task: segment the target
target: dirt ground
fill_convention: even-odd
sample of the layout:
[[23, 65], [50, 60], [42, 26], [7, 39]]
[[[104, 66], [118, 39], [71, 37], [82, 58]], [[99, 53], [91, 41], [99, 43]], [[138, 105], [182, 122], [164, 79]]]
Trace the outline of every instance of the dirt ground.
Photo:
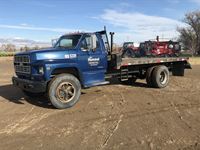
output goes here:
[[74, 107], [64, 110], [60, 110], [54, 109], [48, 101], [44, 98], [32, 99], [25, 97], [20, 90], [12, 86], [11, 81], [13, 74], [12, 60], [10, 58], [4, 59], [0, 59], [0, 150], [21, 149], [19, 150], [28, 149], [65, 149], [82, 150], [87, 149], [91, 150], [100, 149], [111, 150], [115, 149], [120, 150], [145, 150], [153, 149], [172, 150], [176, 149], [187, 150], [200, 150], [200, 65], [193, 66], [193, 70], [187, 70], [185, 77], [172, 77], [168, 87], [164, 89], [152, 89], [147, 87], [145, 81], [139, 81], [133, 86], [126, 86], [118, 84], [91, 88], [82, 91], [81, 99]]

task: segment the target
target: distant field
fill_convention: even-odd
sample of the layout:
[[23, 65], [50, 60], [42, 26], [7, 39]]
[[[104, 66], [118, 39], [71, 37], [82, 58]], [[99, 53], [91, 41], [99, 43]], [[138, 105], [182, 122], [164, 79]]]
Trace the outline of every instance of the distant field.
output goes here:
[[200, 57], [190, 57], [189, 62], [193, 65], [200, 65]]

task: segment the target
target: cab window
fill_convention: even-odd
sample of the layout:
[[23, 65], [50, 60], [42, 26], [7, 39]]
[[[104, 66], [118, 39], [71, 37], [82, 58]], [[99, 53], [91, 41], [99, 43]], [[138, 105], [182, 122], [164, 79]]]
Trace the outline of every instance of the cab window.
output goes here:
[[62, 39], [60, 42], [60, 46], [63, 47], [73, 47], [73, 40], [71, 39]]
[[77, 45], [81, 37], [81, 35], [67, 35], [62, 37], [61, 37], [55, 45], [54, 47], [56, 48], [56, 47], [71, 48], [75, 48]]

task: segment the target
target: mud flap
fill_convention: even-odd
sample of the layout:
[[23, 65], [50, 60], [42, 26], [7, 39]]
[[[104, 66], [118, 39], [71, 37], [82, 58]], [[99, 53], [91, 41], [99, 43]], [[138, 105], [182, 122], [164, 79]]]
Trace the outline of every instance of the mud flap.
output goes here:
[[184, 66], [185, 68], [186, 69], [192, 69], [191, 65], [187, 60], [187, 64], [186, 62]]

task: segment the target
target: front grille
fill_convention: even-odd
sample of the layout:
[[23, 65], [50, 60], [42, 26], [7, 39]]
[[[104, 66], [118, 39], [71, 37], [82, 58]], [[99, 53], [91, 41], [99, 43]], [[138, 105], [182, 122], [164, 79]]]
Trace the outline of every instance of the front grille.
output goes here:
[[30, 63], [30, 57], [26, 55], [21, 55], [23, 56], [15, 56], [14, 58], [14, 62], [17, 63]]
[[15, 72], [18, 73], [30, 74], [31, 70], [30, 63], [30, 57], [26, 55], [23, 55], [19, 56], [15, 56], [14, 58]]

